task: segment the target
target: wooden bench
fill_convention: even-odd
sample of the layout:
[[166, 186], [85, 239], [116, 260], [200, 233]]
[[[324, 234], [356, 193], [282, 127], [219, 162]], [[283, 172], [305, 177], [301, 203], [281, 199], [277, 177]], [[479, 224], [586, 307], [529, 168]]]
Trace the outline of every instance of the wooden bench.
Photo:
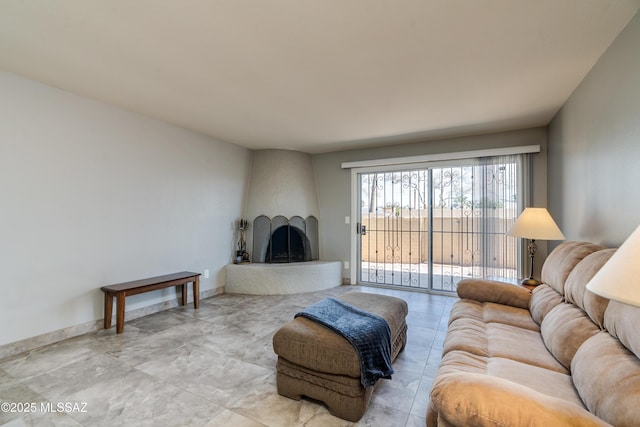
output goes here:
[[117, 284], [100, 287], [104, 294], [104, 329], [110, 329], [112, 320], [113, 297], [116, 297], [116, 330], [117, 334], [122, 333], [124, 328], [125, 298], [129, 296], [174, 286], [181, 286], [182, 296], [181, 305], [185, 305], [187, 300], [187, 283], [192, 282], [193, 293], [194, 297], [194, 308], [198, 310], [199, 304], [199, 279], [200, 273], [183, 271], [182, 272]]

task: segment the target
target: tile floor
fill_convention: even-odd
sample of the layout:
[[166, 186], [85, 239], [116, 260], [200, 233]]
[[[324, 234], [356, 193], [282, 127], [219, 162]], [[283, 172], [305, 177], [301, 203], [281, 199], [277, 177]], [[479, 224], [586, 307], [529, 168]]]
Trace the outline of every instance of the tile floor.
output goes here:
[[[4, 403], [0, 412], [0, 426], [193, 426], [276, 427], [299, 426], [424, 426], [428, 394], [439, 361], [450, 307], [456, 299], [452, 297], [370, 287], [344, 286], [325, 291], [293, 295], [257, 296], [225, 294], [202, 300], [200, 308], [179, 307], [127, 322], [123, 334], [115, 335], [115, 329], [98, 331], [0, 360], [0, 402]], [[326, 296], [333, 296], [348, 291], [362, 291], [398, 296], [409, 303], [407, 346], [394, 363], [393, 380], [380, 380], [365, 416], [356, 425], [332, 416], [321, 403], [309, 400], [296, 401], [277, 395], [275, 380], [276, 357], [270, 345], [273, 333], [299, 310]], [[8, 409], [22, 412], [6, 412], [6, 401], [14, 404]]]

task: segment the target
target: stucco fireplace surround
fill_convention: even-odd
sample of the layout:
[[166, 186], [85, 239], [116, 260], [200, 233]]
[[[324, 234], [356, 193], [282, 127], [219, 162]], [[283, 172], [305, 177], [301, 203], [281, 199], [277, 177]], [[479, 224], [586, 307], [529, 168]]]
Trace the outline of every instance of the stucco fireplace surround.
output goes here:
[[342, 282], [342, 263], [338, 261], [321, 260], [319, 255], [319, 236], [318, 205], [311, 158], [308, 154], [289, 150], [260, 150], [255, 152], [247, 202], [247, 218], [253, 218], [247, 242], [252, 262], [248, 264], [231, 264], [226, 267], [226, 292], [265, 295], [310, 292], [339, 286]]

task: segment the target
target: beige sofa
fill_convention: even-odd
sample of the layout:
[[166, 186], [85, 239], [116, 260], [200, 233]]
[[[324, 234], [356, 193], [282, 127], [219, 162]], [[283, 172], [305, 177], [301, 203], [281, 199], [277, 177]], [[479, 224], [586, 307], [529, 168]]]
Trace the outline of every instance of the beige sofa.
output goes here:
[[462, 280], [458, 286], [459, 301], [452, 307], [441, 362], [432, 386], [427, 416], [427, 426], [589, 426], [611, 425], [620, 426], [640, 426], [640, 308], [604, 299], [586, 290], [586, 283], [616, 250], [582, 242], [567, 242], [556, 247], [546, 260], [542, 272], [542, 284], [531, 292], [519, 286], [499, 282], [479, 280]]

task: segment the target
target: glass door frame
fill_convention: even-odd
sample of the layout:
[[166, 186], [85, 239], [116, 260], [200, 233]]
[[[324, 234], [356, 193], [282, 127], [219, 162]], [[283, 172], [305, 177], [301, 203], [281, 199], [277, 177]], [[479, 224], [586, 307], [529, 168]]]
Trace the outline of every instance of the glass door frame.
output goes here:
[[[361, 259], [362, 261], [361, 244], [362, 240], [358, 228], [362, 214], [361, 210], [362, 204], [362, 192], [360, 175], [370, 173], [404, 172], [412, 170], [423, 169], [428, 170], [440, 164], [445, 164], [449, 162], [421, 162], [417, 163], [411, 163], [352, 168], [351, 171], [351, 217], [352, 219], [351, 224], [350, 273], [350, 284], [368, 284], [370, 283], [360, 281], [361, 273]], [[432, 284], [430, 278], [428, 290], [431, 291]], [[431, 199], [429, 208], [431, 210]]]

